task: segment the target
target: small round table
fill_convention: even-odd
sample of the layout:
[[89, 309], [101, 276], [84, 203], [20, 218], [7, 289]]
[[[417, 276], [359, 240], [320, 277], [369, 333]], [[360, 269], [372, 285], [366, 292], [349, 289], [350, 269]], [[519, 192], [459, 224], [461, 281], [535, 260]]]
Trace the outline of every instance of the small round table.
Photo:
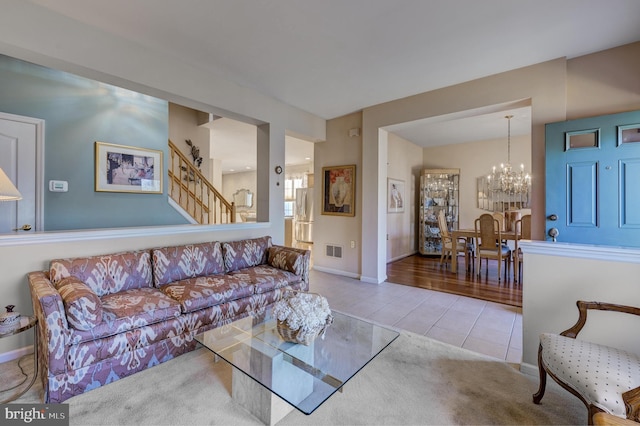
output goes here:
[[[21, 316], [19, 324], [17, 325], [15, 329], [8, 331], [4, 331], [0, 329], [0, 338], [3, 338], [15, 335], [23, 332], [32, 328], [34, 329], [34, 372], [30, 382], [26, 388], [9, 398], [0, 402], [0, 404], [4, 404], [13, 401], [21, 396], [31, 388], [35, 381], [38, 374], [38, 364], [37, 360], [38, 346], [38, 337], [36, 325], [37, 324], [37, 320], [35, 316]], [[4, 390], [0, 390], [0, 392], [4, 392], [13, 389], [12, 387]], [[14, 386], [14, 388], [20, 386], [20, 385]]]

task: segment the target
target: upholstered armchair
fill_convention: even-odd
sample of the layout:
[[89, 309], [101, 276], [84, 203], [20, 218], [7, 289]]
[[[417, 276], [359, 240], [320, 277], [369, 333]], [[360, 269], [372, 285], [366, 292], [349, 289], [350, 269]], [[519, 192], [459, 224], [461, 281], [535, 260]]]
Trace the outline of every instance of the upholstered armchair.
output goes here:
[[533, 402], [539, 405], [545, 391], [547, 373], [565, 389], [579, 398], [588, 407], [588, 424], [594, 424], [594, 415], [601, 412], [640, 422], [640, 355], [615, 348], [578, 339], [578, 335], [586, 323], [588, 310], [610, 311], [640, 316], [640, 308], [607, 303], [578, 301], [579, 318], [575, 325], [559, 334], [545, 333], [541, 334], [538, 356], [540, 383], [538, 391], [533, 396]]

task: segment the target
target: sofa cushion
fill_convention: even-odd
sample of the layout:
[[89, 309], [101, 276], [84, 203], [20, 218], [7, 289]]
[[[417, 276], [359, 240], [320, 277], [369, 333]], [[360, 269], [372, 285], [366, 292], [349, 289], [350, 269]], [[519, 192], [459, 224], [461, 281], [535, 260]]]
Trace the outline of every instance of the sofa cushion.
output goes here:
[[222, 244], [225, 269], [229, 272], [266, 263], [268, 256], [268, 248], [272, 246], [272, 240], [270, 236], [267, 236], [258, 238], [241, 240], [232, 242], [226, 242]]
[[270, 247], [268, 251], [268, 264], [276, 268], [291, 272], [299, 276], [302, 276], [304, 269], [304, 256], [302, 253], [290, 250], [285, 247], [279, 246], [277, 247]]
[[180, 315], [180, 308], [176, 301], [167, 296], [162, 292], [154, 288], [141, 288], [128, 290], [117, 293], [104, 296], [101, 299], [103, 304], [104, 316], [104, 321], [119, 332], [142, 326], [153, 324], [165, 320], [176, 318]]
[[62, 298], [67, 320], [71, 326], [79, 330], [89, 330], [98, 325], [102, 322], [103, 305], [100, 299], [91, 288], [75, 277], [67, 277], [58, 282], [56, 287]]
[[254, 293], [253, 286], [247, 281], [228, 275], [211, 275], [213, 276], [191, 278], [162, 286], [161, 290], [168, 296], [180, 303], [182, 312], [192, 312], [196, 310], [220, 304], [249, 296]]
[[301, 281], [301, 277], [291, 272], [279, 269], [266, 264], [231, 272], [230, 275], [243, 281], [253, 284], [255, 293], [265, 293], [275, 289], [284, 287], [288, 285], [297, 283]]
[[191, 278], [219, 274], [225, 272], [222, 254], [221, 244], [217, 242], [206, 243], [159, 248], [152, 250], [154, 281], [155, 286], [159, 287], [173, 282]]
[[68, 276], [74, 276], [87, 285], [100, 297], [120, 291], [148, 287], [152, 287], [151, 257], [149, 251], [133, 251], [108, 255], [62, 259], [55, 259], [50, 262], [50, 281], [55, 285]]

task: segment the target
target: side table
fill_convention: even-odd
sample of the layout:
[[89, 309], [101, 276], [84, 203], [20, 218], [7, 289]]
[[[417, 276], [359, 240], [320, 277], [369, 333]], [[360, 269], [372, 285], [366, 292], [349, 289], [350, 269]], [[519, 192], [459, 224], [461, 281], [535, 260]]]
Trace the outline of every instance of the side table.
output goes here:
[[[30, 382], [26, 388], [9, 398], [0, 402], [0, 404], [4, 404], [13, 401], [21, 396], [31, 388], [35, 381], [38, 374], [38, 337], [36, 325], [37, 324], [37, 320], [35, 316], [20, 316], [20, 322], [16, 329], [4, 333], [0, 333], [0, 338], [4, 338], [10, 336], [18, 334], [33, 328], [34, 332], [34, 372]], [[0, 390], [0, 392], [4, 392], [13, 388], [9, 388], [4, 390]]]

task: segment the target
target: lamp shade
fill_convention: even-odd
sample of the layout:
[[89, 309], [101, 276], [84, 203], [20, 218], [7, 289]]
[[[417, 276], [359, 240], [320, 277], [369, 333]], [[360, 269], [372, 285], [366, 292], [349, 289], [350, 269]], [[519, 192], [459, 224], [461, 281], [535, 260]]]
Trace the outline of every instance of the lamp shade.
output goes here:
[[7, 201], [18, 200], [22, 199], [22, 196], [18, 190], [0, 167], [0, 201]]

